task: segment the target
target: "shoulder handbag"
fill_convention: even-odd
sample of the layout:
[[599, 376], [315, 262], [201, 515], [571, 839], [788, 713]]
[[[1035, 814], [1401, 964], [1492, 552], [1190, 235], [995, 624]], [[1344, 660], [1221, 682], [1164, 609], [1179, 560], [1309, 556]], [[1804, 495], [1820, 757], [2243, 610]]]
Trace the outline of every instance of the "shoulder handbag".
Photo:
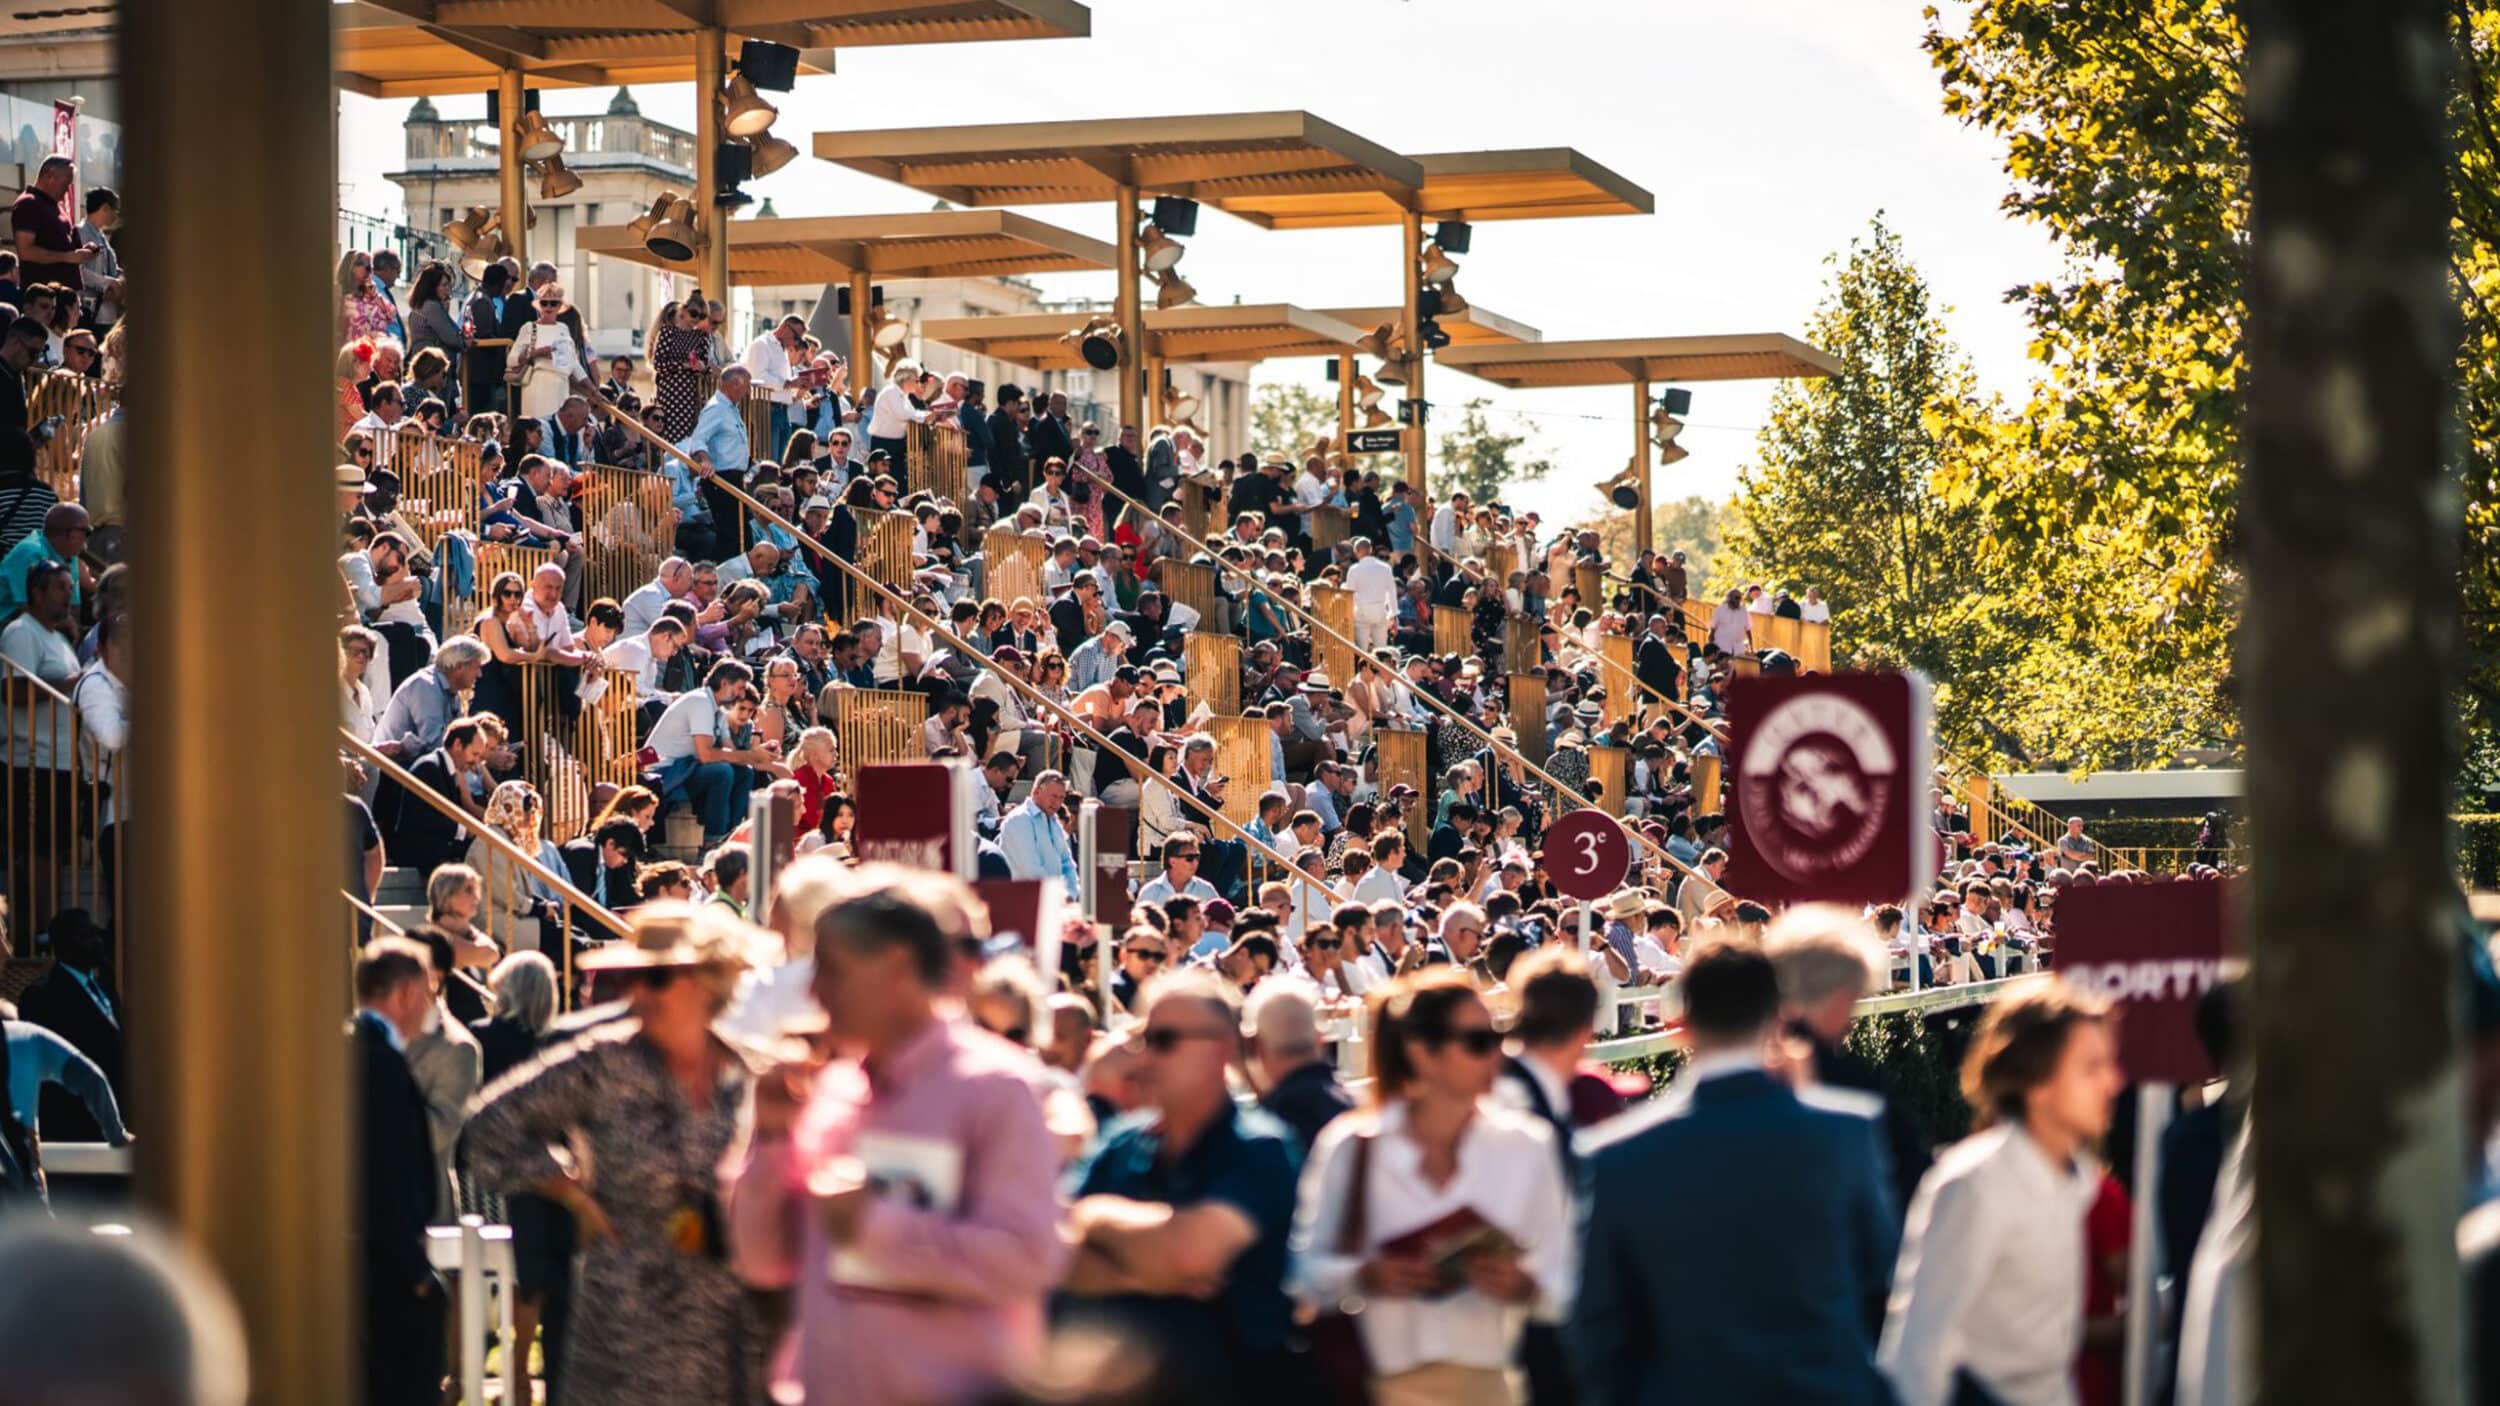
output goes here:
[[[1329, 1406], [1370, 1406], [1372, 1373], [1366, 1345], [1355, 1317], [1336, 1305], [1319, 1311], [1306, 1332], [1314, 1376]], [[1368, 1176], [1375, 1134], [1365, 1133], [1353, 1137], [1350, 1203], [1341, 1222], [1335, 1251], [1344, 1257], [1362, 1254], [1366, 1237]]]

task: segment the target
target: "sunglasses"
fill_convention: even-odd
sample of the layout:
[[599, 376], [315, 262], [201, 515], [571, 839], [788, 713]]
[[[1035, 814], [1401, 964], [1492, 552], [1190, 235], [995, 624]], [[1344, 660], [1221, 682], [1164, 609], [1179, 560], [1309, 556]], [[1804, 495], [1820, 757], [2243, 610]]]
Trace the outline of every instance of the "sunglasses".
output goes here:
[[493, 593], [497, 599], [511, 598], [520, 598], [524, 593], [520, 589], [512, 588], [500, 588]]
[[1488, 1026], [1423, 1034], [1422, 1038], [1425, 1044], [1436, 1046], [1456, 1045], [1472, 1056], [1485, 1057], [1497, 1052], [1503, 1043], [1502, 1033]]
[[1227, 1038], [1226, 1032], [1199, 1030], [1182, 1030], [1166, 1027], [1148, 1029], [1140, 1036], [1144, 1047], [1152, 1053], [1160, 1055], [1172, 1053], [1185, 1041], [1196, 1039], [1221, 1041]]
[[1200, 858], [1199, 853], [1194, 852], [1173, 852], [1167, 855], [1167, 859], [1184, 860], [1195, 862]]
[[1168, 954], [1161, 950], [1137, 949], [1131, 948], [1125, 955], [1152, 965], [1160, 965], [1166, 961]]

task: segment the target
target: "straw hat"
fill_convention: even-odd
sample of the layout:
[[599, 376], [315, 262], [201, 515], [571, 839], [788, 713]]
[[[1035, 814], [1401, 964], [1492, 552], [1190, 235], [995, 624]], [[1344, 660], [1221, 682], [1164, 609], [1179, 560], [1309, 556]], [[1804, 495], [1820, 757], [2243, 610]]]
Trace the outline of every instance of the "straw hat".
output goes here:
[[690, 905], [678, 901], [642, 905], [633, 912], [630, 937], [584, 953], [578, 964], [583, 970], [670, 970], [718, 967], [733, 970], [753, 965], [747, 952], [751, 939], [738, 923], [714, 905]]
[[1608, 900], [1606, 911], [1609, 919], [1628, 920], [1643, 913], [1647, 904], [1647, 895], [1640, 889], [1625, 889], [1619, 891]]

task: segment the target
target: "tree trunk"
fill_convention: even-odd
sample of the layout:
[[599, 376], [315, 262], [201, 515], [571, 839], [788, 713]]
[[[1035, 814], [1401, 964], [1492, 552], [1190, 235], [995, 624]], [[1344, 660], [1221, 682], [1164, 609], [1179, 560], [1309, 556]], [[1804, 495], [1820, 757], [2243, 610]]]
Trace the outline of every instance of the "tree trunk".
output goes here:
[[2462, 1400], [2460, 1293], [2454, 1237], [2462, 1182], [2452, 876], [2447, 835], [2459, 519], [2450, 459], [2457, 304], [2447, 282], [2447, 44], [2439, 0], [2247, 0], [2247, 118], [2253, 192], [2247, 462], [2240, 512], [2249, 582], [2241, 641], [2254, 879], [2244, 926], [2253, 963], [2259, 1401], [2450, 1403]]

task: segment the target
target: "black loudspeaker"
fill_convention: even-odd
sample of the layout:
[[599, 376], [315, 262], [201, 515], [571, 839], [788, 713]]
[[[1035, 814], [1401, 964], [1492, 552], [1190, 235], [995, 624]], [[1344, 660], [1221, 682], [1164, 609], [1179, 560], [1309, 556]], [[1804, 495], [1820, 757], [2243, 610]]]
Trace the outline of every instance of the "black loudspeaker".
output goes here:
[[722, 193], [745, 183], [752, 175], [753, 149], [743, 144], [725, 142], [716, 147], [715, 184]]
[[1619, 508], [1630, 509], [1637, 507], [1639, 502], [1638, 490], [1631, 483], [1619, 483], [1611, 489], [1609, 496], [1612, 503]]
[[1419, 289], [1417, 300], [1418, 318], [1428, 321], [1439, 317], [1443, 306], [1440, 291], [1430, 286]]
[[[836, 288], [837, 315], [847, 317], [852, 315], [852, 302], [851, 289], [847, 284]], [[885, 301], [885, 292], [881, 285], [874, 285], [871, 290], [871, 304], [875, 307], [882, 307]]]
[[1331, 357], [1324, 361], [1325, 379], [1331, 383], [1340, 381], [1340, 364], [1337, 358]]
[[1439, 324], [1428, 317], [1423, 317], [1418, 323], [1418, 331], [1420, 338], [1427, 349], [1436, 351], [1445, 348], [1451, 344], [1452, 338]]
[[1691, 392], [1684, 388], [1667, 388], [1659, 395], [1659, 405], [1672, 416], [1681, 417], [1689, 414], [1692, 400]]
[[1470, 252], [1472, 229], [1470, 224], [1462, 220], [1443, 220], [1436, 225], [1433, 241], [1443, 253], [1459, 255]]
[[1194, 235], [1199, 207], [1197, 202], [1183, 198], [1171, 197], [1157, 197], [1152, 208], [1152, 223], [1167, 236], [1186, 237]]
[[743, 42], [737, 62], [737, 71], [745, 76], [753, 87], [760, 91], [788, 92], [794, 89], [800, 52], [796, 47], [755, 39], [748, 39]]
[[[500, 91], [490, 88], [485, 95], [487, 107], [486, 120], [489, 125], [501, 126], [500, 100]], [[541, 94], [539, 90], [524, 88], [524, 111], [541, 111]]]

